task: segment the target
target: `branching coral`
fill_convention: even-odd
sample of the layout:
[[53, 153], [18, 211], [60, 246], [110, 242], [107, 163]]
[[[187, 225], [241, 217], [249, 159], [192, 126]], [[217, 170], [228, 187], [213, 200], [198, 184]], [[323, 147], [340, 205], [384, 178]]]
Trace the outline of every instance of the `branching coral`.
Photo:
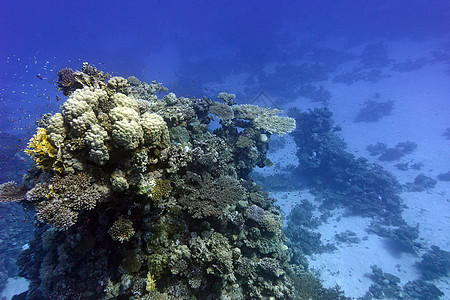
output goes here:
[[150, 272], [147, 274], [146, 285], [146, 290], [150, 292], [156, 290], [156, 283], [154, 278]]
[[78, 214], [81, 210], [90, 210], [94, 208], [103, 195], [100, 191], [91, 184], [89, 175], [82, 173], [78, 173], [60, 177], [55, 177], [48, 183], [40, 183], [27, 193], [27, 199], [30, 201], [41, 201], [36, 208], [37, 215], [40, 220], [48, 223], [54, 227], [61, 230], [66, 230], [76, 222]]
[[119, 218], [119, 219], [115, 221], [108, 231], [108, 232], [112, 239], [118, 241], [122, 243], [129, 240], [135, 233], [135, 232], [133, 228], [133, 223], [129, 219], [123, 218]]
[[0, 202], [18, 202], [24, 200], [27, 192], [25, 188], [22, 186], [18, 186], [15, 182], [11, 181], [3, 184], [0, 184]]
[[244, 197], [244, 191], [236, 179], [228, 176], [222, 176], [218, 178], [213, 178], [209, 175], [206, 174], [203, 179], [197, 177], [200, 185], [198, 188], [186, 192], [180, 202], [182, 203], [183, 207], [189, 211], [193, 218], [200, 218], [211, 217], [220, 219], [225, 217], [227, 208], [233, 206]]

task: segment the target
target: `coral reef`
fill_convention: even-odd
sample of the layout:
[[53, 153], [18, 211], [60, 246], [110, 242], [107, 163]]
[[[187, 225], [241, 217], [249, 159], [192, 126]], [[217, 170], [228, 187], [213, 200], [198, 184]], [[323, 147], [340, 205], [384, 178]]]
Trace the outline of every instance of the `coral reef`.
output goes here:
[[356, 233], [349, 230], [346, 230], [346, 231], [336, 234], [335, 233], [335, 237], [338, 242], [350, 244], [357, 244], [361, 242], [361, 239], [357, 237]]
[[416, 241], [419, 237], [419, 224], [416, 225], [416, 227], [409, 226], [404, 224], [396, 227], [386, 227], [381, 224], [376, 222], [372, 222], [368, 228], [369, 232], [374, 233], [382, 237], [390, 238], [398, 252], [411, 252], [413, 253], [420, 249], [421, 247], [420, 243]]
[[394, 148], [388, 148], [386, 144], [378, 142], [378, 143], [374, 145], [372, 144], [367, 146], [366, 149], [372, 156], [380, 156], [377, 158], [381, 161], [393, 161], [401, 159], [404, 155], [410, 154], [417, 149], [417, 145], [415, 142], [408, 141], [402, 142], [397, 144]]
[[297, 156], [299, 160], [299, 166], [296, 171], [299, 180], [309, 184], [313, 188], [316, 195], [324, 200], [324, 206], [331, 206], [342, 205], [348, 208], [351, 213], [367, 216], [374, 216], [381, 217], [386, 223], [399, 225], [404, 223], [401, 214], [402, 208], [399, 194], [401, 190], [400, 185], [392, 175], [384, 170], [378, 165], [369, 163], [365, 158], [357, 158], [352, 154], [346, 151], [346, 145], [336, 132], [341, 129], [333, 124], [332, 113], [327, 107], [303, 112], [297, 109], [292, 109], [288, 114], [296, 119], [297, 129], [291, 133], [298, 147]]
[[392, 274], [383, 272], [381, 268], [380, 268], [375, 265], [371, 265], [372, 273], [370, 277], [374, 282], [370, 287], [368, 292], [363, 297], [357, 298], [361, 300], [380, 299], [406, 299], [417, 300], [440, 299], [444, 294], [441, 290], [431, 283], [426, 282], [422, 280], [416, 280], [408, 282], [402, 288], [400, 285], [400, 278]]
[[449, 171], [445, 173], [442, 173], [438, 174], [437, 179], [441, 181], [449, 182], [450, 180], [450, 171]]
[[440, 299], [440, 297], [445, 295], [437, 286], [432, 283], [427, 282], [422, 280], [415, 280], [404, 285], [404, 295], [403, 299], [420, 300], [436, 299]]
[[415, 178], [413, 182], [409, 182], [405, 184], [405, 187], [407, 191], [412, 192], [420, 192], [428, 190], [434, 188], [437, 182], [436, 180], [423, 174], [418, 174]]
[[365, 296], [367, 299], [384, 299], [382, 298], [391, 299], [402, 299], [402, 293], [401, 286], [397, 285], [400, 283], [400, 278], [392, 274], [383, 272], [381, 268], [380, 268], [375, 265], [370, 266], [372, 270], [371, 279], [375, 282], [369, 288], [369, 290]]
[[394, 71], [399, 72], [409, 72], [414, 71], [420, 69], [426, 65], [430, 63], [426, 58], [421, 58], [415, 59], [413, 60], [408, 58], [404, 61], [397, 63], [394, 64], [391, 69]]
[[310, 255], [316, 253], [331, 252], [337, 249], [335, 246], [331, 244], [324, 245], [321, 240], [321, 234], [315, 230], [321, 223], [319, 219], [313, 216], [314, 206], [306, 200], [304, 200], [300, 203], [295, 205], [288, 217], [288, 221], [287, 226], [284, 231], [289, 240], [289, 245], [294, 248], [300, 250], [303, 255]]
[[450, 275], [450, 252], [442, 250], [438, 247], [433, 245], [429, 251], [422, 256], [422, 260], [416, 264], [425, 280], [431, 280]]
[[370, 82], [375, 83], [381, 80], [381, 79], [390, 77], [389, 75], [383, 74], [381, 70], [377, 69], [372, 69], [368, 70], [361, 67], [354, 67], [351, 71], [342, 73], [335, 76], [333, 79], [334, 82], [343, 83], [350, 85], [358, 81], [366, 81]]
[[446, 130], [442, 135], [446, 137], [446, 139], [450, 140], [450, 127], [446, 129]]
[[[289, 263], [289, 253], [285, 237], [281, 230], [281, 214], [268, 196], [255, 184], [247, 179], [253, 167], [269, 164], [266, 156], [271, 134], [283, 135], [295, 129], [295, 119], [279, 116], [280, 110], [235, 104], [233, 94], [220, 94], [223, 103], [205, 97], [201, 99], [178, 97], [172, 92], [159, 99], [158, 94], [168, 91], [161, 84], [140, 82], [137, 78], [111, 77], [88, 64], [84, 64], [82, 71], [60, 71], [60, 86], [69, 97], [57, 114], [44, 117], [28, 151], [41, 170], [32, 169], [26, 179], [28, 191], [22, 205], [35, 207], [37, 212], [35, 238], [19, 258], [19, 274], [31, 280], [26, 299], [177, 299], [290, 299], [299, 298], [302, 281]], [[207, 131], [211, 112], [219, 116], [222, 126], [212, 133]], [[317, 281], [313, 281], [319, 294], [340, 295], [338, 291], [324, 290]]]

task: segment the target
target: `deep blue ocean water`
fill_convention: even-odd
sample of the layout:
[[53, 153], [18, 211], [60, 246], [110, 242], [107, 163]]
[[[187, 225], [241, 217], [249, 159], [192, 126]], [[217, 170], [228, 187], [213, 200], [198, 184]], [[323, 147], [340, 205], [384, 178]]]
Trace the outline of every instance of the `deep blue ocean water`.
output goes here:
[[[368, 1], [117, 1], [19, 1], [3, 0], [0, 4], [0, 139], [0, 184], [9, 180], [19, 181], [30, 164], [22, 150], [35, 130], [35, 122], [42, 114], [56, 111], [67, 98], [56, 90], [57, 70], [66, 67], [81, 69], [82, 63], [86, 61], [111, 74], [126, 77], [133, 75], [144, 81], [158, 80], [179, 96], [214, 97], [222, 91], [238, 94], [237, 103], [250, 103], [263, 90], [268, 96], [270, 105], [282, 108], [295, 107], [305, 108], [329, 106], [334, 113], [338, 123], [344, 121], [344, 134], [352, 150], [373, 141], [364, 134], [358, 142], [357, 125], [353, 121], [360, 107], [367, 101], [398, 101], [393, 109], [403, 109], [405, 120], [423, 110], [427, 103], [439, 103], [443, 106], [434, 110], [449, 113], [450, 47], [450, 2], [446, 0], [424, 1], [419, 0], [405, 1], [380, 0]], [[421, 171], [435, 177], [450, 170], [449, 141], [445, 141], [445, 132], [450, 126], [450, 115], [439, 116], [439, 120], [446, 120], [433, 127], [433, 109], [428, 118], [418, 120], [422, 129], [439, 139], [436, 145], [447, 147], [428, 157], [439, 157], [440, 161], [427, 163]], [[373, 139], [386, 142], [390, 148], [415, 136], [420, 149], [420, 138], [428, 134], [409, 135], [407, 130], [400, 135], [395, 127], [384, 124], [383, 133]], [[3, 219], [29, 226], [27, 214], [2, 206]], [[422, 82], [420, 75], [438, 84], [434, 85], [426, 80], [426, 87], [416, 92], [418, 96], [406, 105], [397, 86], [414, 95], [413, 87]], [[414, 74], [409, 78], [411, 85], [403, 85], [404, 79], [395, 76], [420, 69], [424, 66], [432, 66], [414, 79]], [[441, 247], [450, 245], [450, 228], [444, 226]], [[370, 85], [395, 78], [390, 87], [380, 87], [373, 93]], [[440, 190], [448, 202], [450, 187], [447, 182], [440, 181]], [[343, 89], [355, 83], [363, 84], [347, 93]], [[449, 219], [449, 211], [441, 211], [439, 218]], [[377, 132], [374, 123], [369, 123], [368, 133]], [[344, 76], [347, 70], [353, 70], [353, 79]], [[307, 70], [300, 68], [305, 63], [314, 66]], [[372, 160], [368, 152], [358, 154]], [[398, 170], [392, 164], [385, 167], [390, 170]], [[357, 97], [359, 108], [353, 106]], [[424, 100], [428, 96], [437, 102]], [[8, 233], [3, 233], [3, 240], [7, 239]], [[321, 88], [330, 93], [320, 93]]]

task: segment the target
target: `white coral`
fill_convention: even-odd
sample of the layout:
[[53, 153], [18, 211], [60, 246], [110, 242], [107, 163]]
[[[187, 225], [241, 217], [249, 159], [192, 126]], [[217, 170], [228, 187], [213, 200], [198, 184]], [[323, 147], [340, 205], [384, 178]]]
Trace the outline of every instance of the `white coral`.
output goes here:
[[117, 144], [129, 150], [136, 149], [143, 140], [143, 132], [141, 126], [137, 122], [133, 120], [129, 121], [125, 119], [115, 122], [113, 126], [112, 135], [113, 141]]
[[115, 93], [111, 98], [111, 102], [117, 107], [126, 107], [131, 108], [136, 111], [138, 111], [138, 105], [133, 99], [129, 97], [124, 94], [120, 93]]
[[47, 134], [50, 141], [53, 145], [59, 148], [61, 147], [63, 142], [66, 135], [66, 129], [64, 125], [64, 118], [62, 114], [61, 113], [57, 113], [51, 117], [47, 126]]
[[105, 142], [108, 138], [108, 134], [106, 130], [104, 130], [100, 125], [96, 124], [91, 127], [91, 129], [86, 132], [85, 141], [90, 150], [89, 153], [89, 158], [94, 162], [100, 165], [104, 165], [109, 159], [109, 153]]
[[106, 101], [108, 97], [107, 92], [101, 89], [96, 89], [92, 90], [88, 87], [84, 87], [86, 88], [75, 90], [73, 93], [70, 98], [80, 101], [85, 102], [95, 111], [99, 110], [98, 109], [98, 106]]
[[140, 144], [143, 140], [143, 131], [139, 121], [140, 120], [138, 112], [133, 109], [128, 107], [124, 107], [120, 106], [115, 108], [111, 110], [110, 114], [110, 118], [113, 123], [112, 132], [112, 136], [113, 140], [116, 144], [121, 146], [129, 150], [136, 149]]
[[166, 123], [162, 117], [156, 114], [152, 113], [145, 113], [141, 118], [141, 124], [144, 132], [144, 136], [145, 144], [151, 147], [167, 148], [170, 144], [169, 131]]
[[67, 124], [69, 124], [73, 133], [77, 135], [81, 135], [85, 132], [90, 129], [91, 126], [97, 123], [96, 112], [97, 112], [99, 103], [107, 100], [107, 95], [105, 91], [99, 89], [91, 90], [88, 88], [83, 88], [85, 89], [76, 90], [66, 102], [62, 105], [62, 114]]

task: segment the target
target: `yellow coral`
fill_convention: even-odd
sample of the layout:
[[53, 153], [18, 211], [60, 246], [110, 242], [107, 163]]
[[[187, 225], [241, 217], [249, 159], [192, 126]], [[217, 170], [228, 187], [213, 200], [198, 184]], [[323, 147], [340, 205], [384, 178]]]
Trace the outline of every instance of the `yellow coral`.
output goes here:
[[150, 272], [148, 272], [146, 281], [147, 287], [146, 285], [146, 290], [150, 292], [156, 290], [156, 282], [153, 276]]
[[64, 166], [61, 158], [58, 149], [49, 142], [46, 129], [42, 128], [38, 128], [37, 132], [30, 140], [28, 144], [27, 149], [25, 149], [25, 153], [32, 157], [36, 164], [38, 166], [44, 170], [52, 170], [62, 173], [64, 169]]

